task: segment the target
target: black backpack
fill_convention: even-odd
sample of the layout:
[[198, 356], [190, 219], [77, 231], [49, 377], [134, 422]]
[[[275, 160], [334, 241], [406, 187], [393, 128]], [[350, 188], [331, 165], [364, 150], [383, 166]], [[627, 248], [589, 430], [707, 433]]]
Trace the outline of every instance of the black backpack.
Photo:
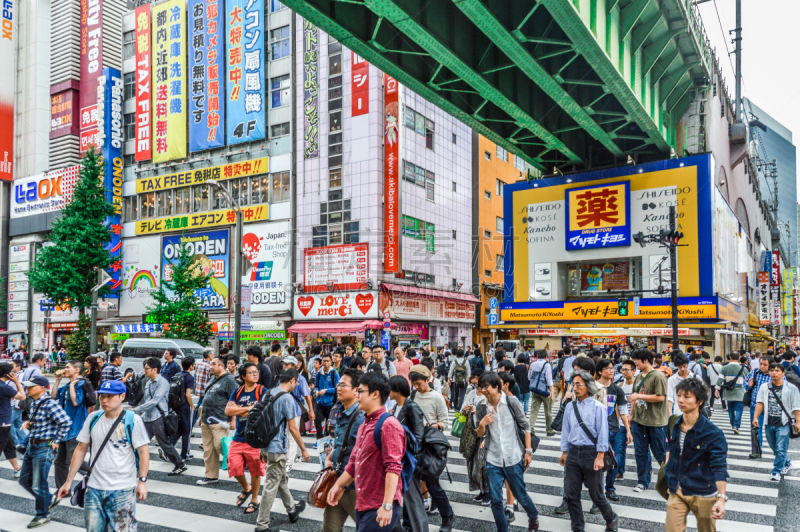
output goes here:
[[[447, 438], [442, 431], [430, 425], [426, 425], [423, 434], [422, 440], [417, 453], [417, 464], [416, 471], [419, 475], [421, 480], [429, 482], [436, 481], [446, 469], [448, 456], [448, 451], [452, 450]], [[449, 470], [448, 472], [448, 479], [450, 479]]]
[[87, 408], [95, 406], [97, 402], [96, 392], [94, 388], [91, 383], [87, 379], [83, 379], [83, 384], [82, 384], [84, 395], [84, 403]]
[[177, 410], [185, 404], [187, 403], [186, 394], [185, 378], [182, 371], [171, 378], [168, 396], [168, 407], [172, 410]]
[[130, 406], [134, 407], [139, 405], [144, 397], [144, 387], [142, 383], [143, 375], [135, 375], [126, 381], [126, 399]]
[[286, 391], [282, 391], [275, 394], [267, 394], [254, 405], [247, 418], [244, 433], [246, 443], [252, 447], [259, 449], [266, 448], [278, 434], [280, 430], [281, 424], [285, 424], [288, 420], [284, 419], [281, 423], [276, 423], [274, 411], [274, 404], [278, 398], [287, 393]]

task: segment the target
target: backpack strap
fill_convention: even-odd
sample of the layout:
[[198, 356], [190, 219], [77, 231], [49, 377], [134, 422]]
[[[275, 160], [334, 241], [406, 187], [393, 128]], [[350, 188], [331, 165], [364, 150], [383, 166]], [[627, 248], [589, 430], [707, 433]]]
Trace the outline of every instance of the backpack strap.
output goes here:
[[242, 386], [237, 390], [236, 395], [236, 401], [238, 401], [242, 392], [243, 392], [244, 388], [244, 386]]
[[259, 384], [258, 384], [255, 389], [255, 395], [256, 401], [259, 401], [263, 394], [264, 386]]
[[375, 426], [373, 433], [374, 441], [376, 445], [379, 449], [382, 449], [381, 438], [381, 430], [385, 420], [393, 415], [388, 412], [384, 412], [386, 413], [382, 414]]

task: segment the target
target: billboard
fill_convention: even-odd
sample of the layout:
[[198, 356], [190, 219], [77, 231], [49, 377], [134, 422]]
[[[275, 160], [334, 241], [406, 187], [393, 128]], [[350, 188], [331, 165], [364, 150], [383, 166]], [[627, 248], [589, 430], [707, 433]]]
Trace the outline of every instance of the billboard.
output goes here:
[[218, 181], [240, 177], [253, 176], [269, 172], [269, 157], [257, 159], [194, 170], [139, 179], [136, 183], [136, 190], [137, 194], [152, 192], [193, 185], [203, 184], [210, 178]]
[[758, 284], [757, 288], [758, 292], [758, 312], [760, 325], [765, 326], [770, 325], [770, 305], [770, 273], [766, 271], [758, 273]]
[[152, 14], [154, 22], [152, 47], [154, 58], [152, 62], [154, 83], [152, 106], [155, 111], [155, 150], [153, 154], [153, 162], [157, 163], [187, 156], [186, 103], [186, 31], [184, 2], [180, 0], [169, 0], [154, 7]]
[[378, 319], [378, 293], [374, 291], [352, 292], [340, 292], [333, 294], [311, 294], [299, 295], [294, 298], [293, 315], [294, 320], [318, 320], [333, 321], [341, 319]]
[[80, 30], [81, 37], [80, 48], [80, 94], [81, 132], [80, 149], [82, 153], [92, 146], [97, 146], [96, 137], [98, 130], [96, 101], [97, 103], [97, 90], [102, 73], [103, 63], [102, 51], [103, 47], [103, 17], [102, 0], [83, 0], [79, 3], [81, 7]]
[[369, 112], [369, 63], [364, 59], [351, 51], [352, 66], [351, 73], [351, 83], [352, 93], [351, 98], [352, 110], [351, 112], [353, 117], [368, 114]]
[[69, 134], [79, 134], [79, 125], [78, 102], [79, 98], [78, 91], [70, 89], [51, 94], [51, 127], [49, 138], [51, 139], [63, 136]]
[[776, 286], [780, 286], [781, 281], [780, 264], [780, 251], [772, 251], [772, 256], [770, 272], [771, 272], [770, 285], [774, 287]]
[[252, 294], [251, 312], [270, 311], [288, 311], [291, 307], [291, 293], [288, 286], [291, 281], [290, 271], [291, 263], [291, 224], [287, 221], [244, 225], [243, 236], [243, 252], [248, 262], [246, 272], [242, 279], [242, 286], [250, 286]]
[[[192, 152], [220, 147], [225, 144], [224, 65], [225, 20], [224, 15], [225, 8], [223, 0], [189, 0], [188, 11], [190, 33], [188, 41], [191, 79], [189, 105], [189, 151]], [[220, 106], [220, 85], [223, 85], [223, 100]]]
[[121, 272], [122, 283], [120, 293], [120, 316], [140, 316], [147, 313], [147, 309], [155, 303], [152, 295], [158, 288], [161, 277], [161, 239], [157, 236], [151, 237], [135, 238], [126, 240], [122, 257], [123, 262]]
[[[623, 316], [618, 315], [618, 298], [606, 300], [579, 300], [544, 302], [533, 302], [509, 304], [501, 304], [500, 313], [500, 321], [528, 321], [582, 320], [595, 321], [606, 320], [625, 321], [654, 319], [663, 320], [672, 318], [671, 300], [667, 298], [641, 298], [639, 305], [640, 311], [639, 315], [630, 314]], [[678, 313], [680, 319], [716, 319], [718, 315], [717, 310], [718, 301], [716, 297], [678, 297]], [[633, 307], [634, 303], [632, 297], [629, 301], [629, 308]]]
[[[230, 259], [229, 230], [225, 229], [162, 237], [162, 245], [161, 266], [164, 280], [171, 281], [172, 265], [176, 262], [180, 247], [184, 243], [188, 244], [189, 250], [195, 260], [195, 265], [204, 274], [212, 274], [206, 286], [195, 292], [195, 297], [202, 308], [206, 310], [228, 308], [229, 294], [229, 273]], [[166, 290], [168, 297], [176, 298], [173, 292]]]
[[264, 52], [265, 27], [264, 22], [264, 0], [228, 0], [225, 4], [226, 18], [225, 29], [227, 49], [226, 74], [227, 120], [227, 135], [229, 145], [264, 139], [266, 135], [265, 90], [265, 72], [266, 58]]
[[[180, 215], [136, 221], [135, 232], [137, 236], [190, 229], [189, 230], [235, 224], [237, 215], [233, 209], [222, 209], [218, 210], [195, 214]], [[243, 208], [244, 215], [247, 222], [256, 221], [269, 221], [268, 205], [265, 205]]]
[[151, 31], [150, 4], [145, 4], [136, 8], [135, 15], [135, 23], [136, 97], [135, 127], [136, 135], [136, 142], [135, 161], [143, 161], [151, 159], [151, 138], [152, 134], [151, 125], [151, 103], [152, 99], [151, 90]]
[[318, 96], [319, 92], [318, 79], [318, 28], [307, 19], [303, 19], [303, 59], [304, 81], [304, 158], [316, 158], [319, 153], [318, 137], [319, 133], [318, 122], [319, 118], [318, 111]]
[[12, 184], [10, 215], [12, 219], [39, 214], [59, 211], [71, 200], [73, 188], [78, 181], [80, 170], [80, 166], [73, 166], [64, 169], [16, 180]]
[[621, 246], [629, 246], [631, 242], [630, 219], [628, 213], [630, 198], [630, 183], [627, 181], [620, 183], [596, 185], [566, 190], [565, 212], [569, 214], [566, 218], [566, 250], [575, 250]]
[[596, 292], [623, 291], [631, 289], [631, 265], [629, 261], [609, 261], [598, 263], [582, 263], [580, 267], [581, 271], [581, 292]]
[[0, 70], [8, 75], [5, 82], [0, 85], [0, 180], [9, 181], [13, 179], [12, 169], [13, 161], [14, 129], [14, 116], [15, 112], [14, 103], [16, 86], [14, 73], [16, 72], [17, 8], [18, 0], [4, 0], [2, 12], [2, 38], [0, 38]]
[[440, 321], [470, 323], [475, 323], [475, 303], [451, 300], [444, 300], [433, 298], [428, 298], [415, 294], [404, 294], [395, 292], [381, 291], [380, 296], [379, 307], [381, 319], [406, 320], [414, 320], [427, 319], [433, 321]]
[[400, 194], [399, 163], [399, 137], [400, 133], [399, 122], [399, 83], [393, 78], [385, 73], [384, 88], [384, 133], [385, 167], [384, 246], [385, 250], [384, 269], [385, 273], [400, 273], [400, 211], [399, 198]]
[[305, 248], [304, 253], [304, 282], [303, 291], [308, 292], [328, 291], [328, 283], [335, 284], [338, 290], [356, 290], [362, 288], [369, 276], [369, 243], [358, 243], [356, 244], [331, 246], [314, 248]]

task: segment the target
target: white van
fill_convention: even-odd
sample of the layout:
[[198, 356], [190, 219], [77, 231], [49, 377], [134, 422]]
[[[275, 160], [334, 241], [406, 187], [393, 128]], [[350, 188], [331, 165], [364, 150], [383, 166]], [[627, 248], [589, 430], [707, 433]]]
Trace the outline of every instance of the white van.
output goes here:
[[122, 359], [122, 365], [120, 369], [125, 375], [130, 367], [137, 375], [143, 371], [143, 361], [150, 357], [156, 357], [164, 363], [163, 353], [169, 348], [176, 348], [179, 353], [176, 360], [179, 364], [184, 355], [189, 355], [198, 360], [202, 359], [203, 346], [188, 340], [160, 338], [156, 339], [146, 338], [139, 339], [129, 339], [125, 341], [121, 349]]

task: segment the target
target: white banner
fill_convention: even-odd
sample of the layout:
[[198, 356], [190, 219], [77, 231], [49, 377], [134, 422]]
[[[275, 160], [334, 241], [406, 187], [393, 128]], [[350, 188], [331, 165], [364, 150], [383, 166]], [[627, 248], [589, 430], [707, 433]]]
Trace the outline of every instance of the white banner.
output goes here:
[[14, 245], [10, 247], [9, 259], [11, 263], [27, 261], [31, 260], [30, 259], [30, 254], [31, 244], [23, 244], [19, 245]]
[[122, 253], [123, 263], [121, 279], [122, 283], [120, 291], [120, 316], [140, 316], [147, 313], [147, 308], [154, 303], [152, 295], [159, 287], [161, 276], [160, 266], [161, 260], [161, 239], [158, 235], [148, 237], [140, 237], [124, 240]]
[[269, 311], [274, 312], [291, 310], [292, 298], [289, 285], [291, 279], [290, 272], [292, 245], [290, 221], [283, 221], [244, 225], [243, 238], [243, 250], [245, 257], [249, 262], [246, 272], [242, 279], [242, 286], [249, 286], [252, 291], [251, 312]]
[[369, 276], [369, 243], [359, 243], [355, 244], [304, 249], [304, 292], [329, 291], [328, 284], [334, 284], [338, 290], [357, 290], [361, 288]]
[[366, 292], [340, 292], [325, 294], [309, 294], [299, 295], [294, 298], [293, 316], [295, 320], [311, 320], [334, 321], [345, 319], [378, 319], [378, 291]]

